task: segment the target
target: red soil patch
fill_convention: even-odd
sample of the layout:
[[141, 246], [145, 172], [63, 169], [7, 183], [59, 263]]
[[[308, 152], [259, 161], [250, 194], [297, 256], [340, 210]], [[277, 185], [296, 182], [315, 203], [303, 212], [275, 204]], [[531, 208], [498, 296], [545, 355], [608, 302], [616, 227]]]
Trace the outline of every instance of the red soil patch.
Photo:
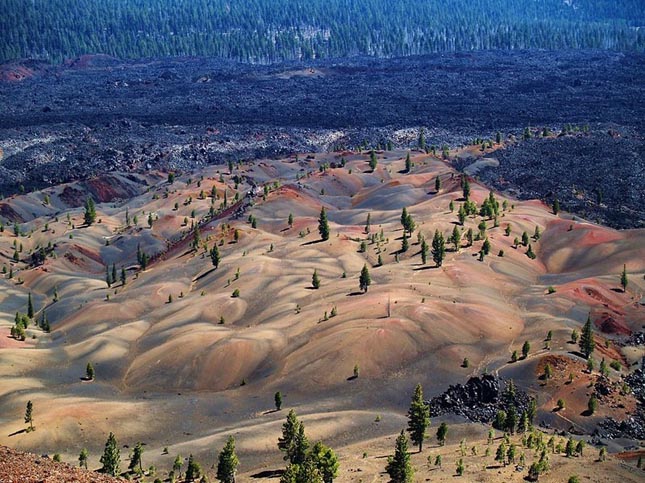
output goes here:
[[101, 202], [109, 202], [121, 199], [129, 199], [141, 193], [138, 189], [136, 185], [130, 184], [118, 177], [112, 176], [106, 176], [104, 177], [100, 177], [87, 181], [85, 184], [87, 188], [91, 193], [96, 201]]
[[608, 334], [616, 334], [629, 336], [633, 332], [626, 326], [622, 320], [618, 320], [610, 314], [606, 313], [601, 313], [600, 318], [595, 320], [595, 324], [603, 333]]
[[579, 285], [575, 284], [568, 284], [568, 290], [565, 289], [576, 301], [594, 307], [600, 305], [618, 315], [625, 316], [621, 309], [624, 305], [622, 295], [611, 291], [594, 280], [587, 279], [582, 281]]
[[14, 222], [22, 222], [24, 221], [20, 216], [9, 204], [5, 203], [0, 203], [0, 215], [7, 220]]
[[0, 81], [11, 82], [20, 82], [30, 78], [34, 77], [34, 71], [24, 66], [20, 65], [5, 65], [0, 67]]
[[[564, 356], [556, 355], [548, 355], [543, 357], [542, 357], [536, 366], [536, 374], [541, 375], [544, 373], [544, 369], [547, 364], [549, 364], [553, 370], [554, 375], [559, 374], [564, 374], [568, 375], [572, 366], [579, 365], [569, 358]], [[577, 366], [576, 369], [580, 369]]]
[[83, 205], [86, 197], [83, 192], [78, 189], [74, 188], [70, 186], [65, 186], [65, 187], [58, 197], [68, 206], [71, 207], [77, 207]]
[[10, 336], [10, 328], [0, 328], [0, 349], [7, 348], [18, 348], [24, 346], [24, 342], [19, 341], [11, 337]]
[[65, 463], [56, 463], [48, 458], [29, 453], [21, 453], [0, 445], [0, 481], [4, 482], [39, 483], [103, 483], [122, 482], [126, 480], [104, 475], [91, 471], [81, 469]]
[[627, 451], [615, 454], [615, 457], [619, 459], [628, 461], [631, 460], [638, 460], [639, 457], [641, 457], [645, 456], [645, 450], [638, 450], [634, 451]]

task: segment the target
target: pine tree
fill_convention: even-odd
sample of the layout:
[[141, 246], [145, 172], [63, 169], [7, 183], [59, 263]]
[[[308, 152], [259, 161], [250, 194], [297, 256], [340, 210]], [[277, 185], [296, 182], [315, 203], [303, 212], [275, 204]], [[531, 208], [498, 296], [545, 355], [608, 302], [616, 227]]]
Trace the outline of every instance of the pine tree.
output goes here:
[[318, 230], [322, 240], [325, 241], [329, 239], [330, 234], [330, 230], [325, 209], [326, 208], [322, 207], [319, 218], [319, 223]]
[[127, 279], [126, 271], [124, 267], [123, 266], [121, 270], [120, 281], [122, 286], [125, 286]]
[[101, 471], [106, 474], [115, 477], [120, 474], [120, 452], [116, 438], [114, 434], [111, 431], [106, 442], [103, 456], [100, 459], [101, 464], [103, 465]]
[[85, 202], [84, 209], [84, 221], [87, 226], [92, 225], [96, 220], [96, 212], [94, 200], [90, 197], [88, 197]]
[[370, 155], [369, 167], [370, 167], [373, 172], [376, 168], [378, 163], [375, 151], [373, 150], [371, 150]]
[[407, 252], [408, 248], [409, 250], [409, 245], [408, 238], [405, 232], [404, 232], [402, 240], [402, 245], [400, 251], [402, 253]]
[[290, 229], [293, 226], [294, 222], [294, 218], [292, 213], [289, 213], [288, 220], [288, 224]]
[[522, 355], [524, 359], [527, 358], [528, 355], [531, 347], [529, 341], [525, 341], [522, 347]]
[[79, 462], [79, 467], [82, 467], [86, 469], [88, 468], [87, 463], [89, 455], [87, 448], [83, 448], [80, 453], [78, 458]]
[[283, 399], [282, 395], [280, 391], [279, 391], [275, 393], [274, 398], [275, 406], [277, 411], [280, 411], [282, 405]]
[[470, 184], [467, 178], [464, 176], [462, 179], [462, 186], [463, 196], [464, 200], [469, 201], [470, 196], [471, 192]]
[[361, 271], [359, 279], [359, 285], [360, 289], [364, 292], [367, 292], [368, 288], [371, 283], [371, 278], [366, 264], [365, 263]]
[[458, 227], [458, 226], [455, 225], [451, 236], [451, 241], [454, 245], [455, 251], [459, 251], [461, 239], [461, 233]]
[[312, 277], [312, 288], [315, 289], [319, 289], [321, 284], [320, 279], [317, 273], [317, 270], [314, 270]]
[[424, 238], [421, 243], [421, 255], [422, 263], [425, 265], [427, 261], [427, 256], [429, 248], [427, 243]]
[[309, 447], [309, 443], [305, 433], [304, 423], [300, 422], [296, 436], [293, 441], [290, 463], [297, 464], [303, 464], [307, 457], [307, 451]]
[[426, 147], [425, 131], [424, 128], [420, 128], [418, 140], [418, 144], [419, 148], [421, 151], [425, 151]]
[[24, 422], [29, 424], [28, 432], [29, 431], [34, 431], [33, 420], [33, 404], [31, 400], [29, 400], [26, 405], [25, 415], [24, 418]]
[[334, 478], [338, 475], [339, 464], [338, 459], [333, 450], [319, 441], [314, 444], [308, 456], [308, 460], [318, 469], [324, 483], [332, 483]]
[[219, 250], [217, 246], [217, 244], [214, 244], [212, 248], [209, 252], [212, 264], [213, 265], [215, 269], [217, 269], [221, 260]]
[[193, 455], [190, 453], [185, 474], [185, 481], [193, 481], [201, 476], [201, 465], [195, 461]]
[[420, 452], [422, 452], [423, 442], [426, 431], [430, 423], [429, 408], [425, 403], [423, 397], [422, 385], [417, 383], [408, 413], [408, 430], [412, 443], [418, 446]]
[[28, 295], [28, 299], [27, 316], [31, 319], [33, 319], [34, 315], [34, 308], [33, 304], [32, 295], [30, 291]]
[[436, 230], [433, 237], [432, 246], [432, 252], [433, 260], [437, 267], [441, 267], [443, 261], [445, 257], [445, 241], [442, 233]]
[[441, 188], [441, 180], [439, 176], [438, 175], [435, 179], [435, 192], [439, 192]]
[[552, 208], [554, 215], [558, 215], [558, 214], [560, 210], [560, 206], [558, 198], [556, 197], [553, 202], [552, 207]]
[[410, 456], [408, 453], [408, 440], [403, 429], [400, 434], [396, 439], [394, 456], [388, 459], [388, 463], [386, 467], [386, 471], [389, 475], [392, 483], [412, 483], [414, 471], [410, 461]]
[[285, 422], [282, 427], [282, 435], [278, 440], [278, 448], [285, 453], [284, 459], [293, 462], [293, 447], [300, 427], [300, 423], [297, 418], [296, 414], [294, 410], [290, 410], [288, 414]]
[[626, 292], [626, 288], [628, 285], [628, 278], [626, 269], [626, 265], [624, 264], [623, 270], [621, 274], [620, 281], [621, 285], [623, 289], [623, 292]]
[[130, 458], [129, 470], [134, 472], [138, 465], [140, 471], [143, 472], [142, 463], [142, 455], [144, 450], [142, 444], [139, 442], [137, 442], [134, 448]]
[[467, 215], [463, 204], [461, 204], [458, 211], [458, 218], [460, 225], [464, 225]]
[[405, 172], [408, 173], [411, 171], [412, 165], [411, 159], [410, 157], [410, 153], [408, 152], [406, 156], [405, 163]]
[[198, 250], [201, 243], [201, 236], [199, 228], [197, 225], [193, 231], [193, 239], [191, 243], [191, 248], [192, 246], [193, 250]]
[[91, 362], [88, 362], [86, 368], [86, 379], [90, 381], [94, 380], [95, 376], [95, 372], [93, 366]]
[[217, 479], [224, 483], [235, 483], [235, 476], [239, 462], [238, 458], [235, 452], [235, 441], [233, 436], [229, 436], [225, 445], [221, 452], [219, 454], [217, 470]]
[[446, 423], [442, 422], [439, 427], [437, 431], [437, 439], [440, 445], [440, 446], [444, 446], [445, 444], [448, 432], [448, 427]]
[[589, 315], [580, 335], [579, 342], [579, 346], [582, 353], [588, 360], [595, 348], [595, 342], [594, 340], [591, 319], [590, 315]]

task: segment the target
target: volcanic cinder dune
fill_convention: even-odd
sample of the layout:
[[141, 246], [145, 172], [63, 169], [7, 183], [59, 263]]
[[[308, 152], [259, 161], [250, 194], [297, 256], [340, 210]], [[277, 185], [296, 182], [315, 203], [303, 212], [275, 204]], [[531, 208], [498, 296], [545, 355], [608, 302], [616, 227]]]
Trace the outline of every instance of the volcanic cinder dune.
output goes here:
[[[491, 252], [480, 261], [483, 238], [468, 246], [464, 235], [457, 250], [449, 241], [443, 266], [421, 262], [419, 235], [430, 242], [438, 229], [448, 240], [454, 227], [477, 234], [481, 216], [471, 216], [459, 227], [457, 211], [463, 201], [459, 175], [447, 162], [423, 153], [412, 152], [413, 170], [404, 172], [405, 151], [379, 153], [376, 170], [368, 168], [369, 153], [333, 153], [236, 164], [232, 173], [220, 165], [192, 173], [178, 173], [172, 184], [156, 172], [122, 184], [119, 193], [99, 198], [97, 222], [84, 226], [82, 204], [88, 194], [107, 193], [115, 178], [97, 178], [91, 183], [61, 186], [0, 201], [5, 228], [0, 235], [0, 265], [12, 269], [0, 281], [0, 444], [41, 453], [60, 453], [65, 461], [74, 462], [83, 446], [90, 450], [90, 463], [96, 468], [107, 434], [113, 430], [122, 444], [146, 443], [144, 461], [166, 472], [177, 454], [194, 454], [209, 469], [228, 434], [236, 436], [242, 482], [285, 466], [276, 445], [286, 410], [273, 411], [273, 393], [282, 391], [285, 409], [296, 408], [312, 441], [322, 439], [336, 449], [342, 462], [338, 481], [384, 481], [383, 469], [397, 433], [406, 425], [405, 414], [414, 385], [422, 382], [427, 397], [439, 394], [450, 384], [487, 371], [511, 379], [538, 399], [540, 418], [556, 429], [590, 431], [603, 416], [623, 418], [636, 407], [630, 395], [614, 407], [602, 406], [593, 417], [582, 416], [591, 380], [568, 338], [590, 315], [596, 326], [598, 353], [629, 368], [643, 356], [643, 347], [615, 348], [613, 340], [640, 330], [645, 323], [641, 299], [645, 286], [645, 230], [615, 231], [563, 213], [556, 215], [541, 201], [517, 201], [495, 193], [501, 208], [497, 224], [485, 219]], [[460, 439], [484, 446], [487, 428], [449, 417], [453, 431], [444, 450], [445, 471], [427, 467], [425, 453], [413, 456], [420, 478], [451, 482]], [[581, 461], [556, 460], [544, 481], [560, 481], [568, 473], [638, 482], [638, 477], [615, 459], [597, 470], [590, 451]], [[493, 462], [481, 451], [468, 462], [469, 481], [521, 481], [523, 475], [510, 467], [484, 472], [481, 467]], [[27, 294], [31, 293], [38, 321], [46, 313], [51, 333], [30, 325], [24, 342], [8, 337], [16, 312], [27, 312]], [[403, 235], [400, 217], [405, 206], [417, 225], [406, 252], [400, 252]], [[23, 432], [26, 400], [33, 401], [36, 432]], [[510, 354], [528, 340], [533, 348], [528, 358], [509, 365]], [[317, 219], [323, 206], [329, 219], [330, 239], [320, 240]], [[537, 259], [527, 257], [527, 248], [513, 241], [537, 229], [542, 235], [529, 241]], [[490, 190], [471, 179], [472, 199], [480, 207]], [[43, 265], [30, 266], [30, 253], [51, 246]], [[372, 279], [366, 294], [359, 289], [359, 273], [366, 264]], [[548, 359], [557, 376], [547, 383], [537, 379]], [[629, 276], [628, 290], [623, 293], [618, 280], [624, 264]], [[215, 269], [208, 251], [217, 244], [222, 260]], [[94, 364], [96, 380], [84, 381], [86, 363]], [[554, 402], [562, 396], [571, 404], [554, 414]], [[142, 271], [136, 250], [152, 257]], [[118, 279], [108, 288], [105, 279], [115, 266]], [[311, 287], [314, 270], [322, 281], [319, 290]], [[549, 348], [543, 343], [548, 330], [554, 334]], [[199, 241], [194, 249], [194, 226], [199, 226]], [[572, 384], [564, 384], [571, 371], [577, 376]], [[12, 221], [17, 221], [22, 235], [16, 237]], [[355, 365], [361, 376], [352, 378]]]

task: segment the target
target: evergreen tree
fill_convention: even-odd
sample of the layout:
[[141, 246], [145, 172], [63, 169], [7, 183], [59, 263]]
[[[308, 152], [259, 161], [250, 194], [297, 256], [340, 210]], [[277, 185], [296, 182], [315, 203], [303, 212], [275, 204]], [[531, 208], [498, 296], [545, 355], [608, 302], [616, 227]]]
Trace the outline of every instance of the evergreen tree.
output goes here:
[[308, 460], [318, 469], [324, 483], [332, 483], [334, 478], [338, 475], [339, 464], [338, 459], [333, 450], [319, 441], [314, 444], [308, 456]]
[[86, 379], [92, 381], [90, 380], [94, 380], [95, 376], [95, 372], [93, 366], [91, 362], [88, 362], [86, 368]]
[[370, 155], [369, 167], [370, 167], [373, 172], [376, 168], [378, 163], [375, 151], [373, 150], [371, 150]]
[[79, 462], [79, 467], [83, 467], [83, 468], [87, 469], [88, 467], [87, 463], [89, 455], [87, 448], [83, 448], [80, 453], [78, 458]]
[[471, 192], [470, 184], [467, 178], [464, 176], [462, 179], [462, 186], [463, 196], [464, 200], [469, 201]]
[[626, 269], [626, 265], [624, 264], [623, 270], [621, 274], [620, 281], [622, 288], [623, 288], [623, 292], [626, 292], [626, 288], [628, 284], [628, 278]]
[[405, 163], [405, 172], [408, 173], [411, 171], [412, 165], [411, 159], [410, 157], [410, 153], [408, 152], [406, 156]]
[[289, 213], [288, 220], [288, 224], [290, 229], [293, 226], [294, 222], [294, 218], [292, 213]]
[[359, 285], [360, 289], [364, 292], [367, 292], [369, 285], [371, 285], [371, 278], [366, 264], [363, 265], [359, 279]]
[[181, 467], [183, 463], [183, 458], [179, 455], [177, 455], [175, 459], [173, 465], [172, 470], [179, 478], [181, 475]]
[[318, 230], [322, 240], [325, 241], [329, 239], [330, 234], [330, 230], [325, 209], [326, 208], [322, 207], [319, 218], [319, 223]]
[[583, 327], [579, 340], [579, 346], [582, 353], [588, 360], [595, 348], [595, 343], [594, 339], [593, 334], [592, 324], [590, 315], [589, 315], [585, 324]]
[[437, 267], [441, 267], [443, 261], [445, 257], [445, 241], [442, 233], [436, 230], [433, 237], [432, 246], [432, 252], [433, 260]]
[[438, 175], [435, 179], [435, 192], [439, 192], [441, 188], [441, 180], [439, 176]]
[[488, 255], [489, 254], [491, 249], [491, 245], [489, 240], [488, 237], [486, 237], [482, 246], [482, 253], [483, 251], [484, 255]]
[[408, 440], [403, 429], [400, 434], [397, 438], [395, 445], [395, 452], [393, 457], [388, 458], [388, 463], [386, 467], [386, 471], [389, 475], [392, 483], [412, 483], [414, 471], [410, 461], [410, 456], [408, 453]]
[[458, 211], [458, 218], [460, 225], [464, 225], [467, 215], [463, 204], [461, 204]]
[[428, 427], [430, 423], [430, 415], [429, 408], [425, 403], [423, 397], [423, 393], [421, 384], [417, 384], [412, 399], [410, 407], [408, 411], [408, 430], [412, 443], [418, 446], [420, 452], [422, 452], [423, 442]]
[[426, 145], [425, 132], [424, 128], [420, 128], [418, 140], [418, 144], [419, 148], [422, 152], [426, 150]]
[[277, 411], [280, 411], [282, 405], [283, 399], [282, 395], [280, 391], [279, 391], [275, 393], [274, 398], [275, 406]]
[[221, 260], [219, 250], [217, 246], [217, 244], [214, 244], [209, 253], [210, 254], [211, 262], [215, 269], [217, 269]]
[[522, 347], [522, 355], [524, 359], [527, 358], [528, 355], [531, 347], [529, 341], [525, 341]]
[[304, 423], [300, 422], [296, 436], [293, 441], [291, 456], [290, 461], [294, 464], [303, 464], [307, 457], [307, 451], [309, 447], [309, 443], [305, 433]]
[[94, 200], [90, 197], [88, 197], [85, 202], [84, 209], [84, 220], [85, 224], [89, 226], [93, 224], [96, 220], [96, 215], [97, 217]]
[[235, 483], [235, 477], [239, 463], [238, 457], [235, 452], [235, 441], [233, 436], [229, 436], [225, 445], [221, 452], [219, 454], [217, 470], [217, 479], [224, 483]]
[[402, 245], [400, 251], [402, 253], [407, 252], [408, 248], [409, 250], [409, 245], [408, 238], [405, 232], [404, 232], [402, 240]]
[[139, 468], [140, 473], [143, 471], [142, 464], [142, 455], [144, 450], [142, 444], [138, 441], [133, 449], [130, 459], [129, 468], [130, 471], [135, 472], [137, 465]]
[[105, 280], [108, 287], [109, 289], [113, 283], [111, 275], [109, 268], [109, 265], [106, 265], [106, 276]]
[[448, 432], [448, 427], [446, 423], [442, 422], [439, 427], [437, 431], [437, 439], [440, 445], [440, 446], [444, 446], [445, 444]]
[[32, 295], [30, 291], [28, 295], [28, 299], [27, 316], [31, 319], [33, 319], [34, 315], [34, 308], [33, 304]]
[[321, 284], [320, 279], [317, 273], [317, 270], [314, 270], [312, 277], [312, 287], [315, 289], [319, 289]]
[[553, 202], [552, 207], [552, 208], [554, 215], [558, 215], [558, 214], [560, 210], [560, 206], [558, 198], [556, 197]]
[[451, 241], [454, 245], [455, 251], [459, 251], [461, 239], [461, 233], [458, 227], [458, 226], [455, 225], [451, 236]]
[[185, 474], [185, 480], [189, 482], [189, 481], [193, 481], [201, 476], [201, 465], [195, 461], [193, 455], [190, 453]]
[[31, 400], [29, 400], [26, 405], [25, 415], [24, 418], [24, 422], [29, 424], [28, 432], [29, 431], [34, 431], [33, 420], [33, 404]]
[[424, 238], [421, 243], [421, 255], [422, 263], [425, 265], [427, 261], [427, 257], [429, 248], [427, 243]]
[[100, 459], [101, 464], [103, 465], [101, 471], [106, 474], [115, 477], [120, 474], [120, 452], [116, 438], [114, 434], [111, 431], [106, 442], [103, 456]]
[[193, 250], [198, 250], [201, 243], [201, 236], [198, 224], [193, 231], [193, 239], [191, 243], [191, 248], [192, 246]]
[[284, 459], [293, 463], [293, 459], [294, 447], [300, 426], [300, 423], [297, 418], [295, 411], [291, 409], [288, 414], [285, 422], [282, 427], [282, 435], [278, 440], [278, 448], [285, 453]]
[[120, 281], [122, 286], [125, 286], [127, 279], [126, 271], [124, 267], [123, 266], [121, 270]]
[[313, 461], [308, 460], [301, 464], [290, 464], [281, 477], [280, 483], [324, 483], [323, 478], [319, 470], [314, 465]]

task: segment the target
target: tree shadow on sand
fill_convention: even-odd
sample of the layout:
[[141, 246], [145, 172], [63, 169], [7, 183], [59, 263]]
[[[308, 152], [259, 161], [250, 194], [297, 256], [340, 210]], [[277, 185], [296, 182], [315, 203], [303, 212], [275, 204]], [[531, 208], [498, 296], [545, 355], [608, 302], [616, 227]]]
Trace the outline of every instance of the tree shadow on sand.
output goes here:
[[258, 479], [270, 478], [271, 479], [279, 478], [283, 475], [284, 471], [283, 469], [279, 469], [277, 470], [265, 470], [251, 475], [251, 478]]

